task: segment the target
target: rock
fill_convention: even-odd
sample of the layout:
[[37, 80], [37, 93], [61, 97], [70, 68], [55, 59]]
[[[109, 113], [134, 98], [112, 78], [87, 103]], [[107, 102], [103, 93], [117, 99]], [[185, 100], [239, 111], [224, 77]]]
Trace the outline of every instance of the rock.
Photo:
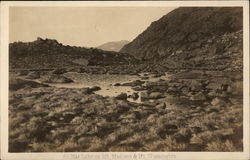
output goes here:
[[115, 83], [114, 86], [120, 86], [122, 84], [118, 83]]
[[53, 71], [51, 72], [54, 74], [59, 74], [57, 75], [62, 74], [63, 74], [67, 72], [67, 70], [62, 68], [60, 69], [56, 69]]
[[174, 87], [168, 87], [167, 91], [168, 93], [173, 92], [180, 92], [180, 90], [176, 87], [172, 86]]
[[38, 72], [32, 72], [28, 73], [29, 74], [25, 77], [28, 79], [36, 79], [40, 78], [40, 73]]
[[150, 78], [149, 77], [141, 77], [142, 80], [146, 80]]
[[44, 78], [42, 81], [42, 82], [47, 83], [70, 83], [74, 82], [74, 81], [61, 75], [59, 75], [53, 74], [49, 76]]
[[184, 95], [189, 95], [190, 91], [188, 87], [183, 87], [181, 90]]
[[156, 99], [165, 97], [162, 93], [158, 92], [152, 92], [151, 94], [150, 92], [149, 98], [152, 99]]
[[226, 104], [226, 102], [222, 99], [217, 97], [215, 98], [211, 101], [211, 104], [214, 106], [225, 106]]
[[228, 94], [229, 93], [232, 93], [233, 90], [231, 86], [228, 86], [226, 90]]
[[202, 84], [199, 82], [195, 80], [191, 80], [188, 84], [189, 87], [191, 91], [198, 91], [202, 90]]
[[190, 96], [190, 100], [195, 101], [202, 101], [206, 100], [206, 96], [201, 92], [200, 92], [196, 94], [191, 97]]
[[127, 99], [127, 94], [126, 93], [122, 93], [118, 95], [117, 94], [116, 99], [123, 100]]
[[135, 100], [139, 98], [139, 97], [138, 93], [134, 93], [128, 97], [131, 98]]
[[64, 112], [62, 113], [64, 120], [70, 120], [74, 118], [75, 114], [74, 112]]
[[220, 95], [215, 91], [215, 90], [211, 90], [207, 95], [211, 97], [216, 97]]
[[239, 96], [242, 96], [243, 94], [243, 81], [238, 81], [240, 82], [235, 82], [232, 87], [232, 91], [231, 94]]
[[25, 70], [20, 71], [18, 72], [18, 76], [24, 76], [28, 75], [29, 71]]
[[207, 77], [205, 76], [201, 73], [187, 72], [181, 72], [179, 73], [174, 75], [169, 78], [172, 79], [203, 79]]
[[80, 123], [84, 122], [84, 118], [82, 117], [76, 117], [72, 119], [71, 122], [73, 124], [82, 124]]
[[102, 89], [98, 86], [94, 86], [88, 89], [93, 92], [96, 91], [100, 90]]
[[142, 109], [153, 109], [154, 110], [156, 105], [158, 105], [156, 103], [152, 102], [144, 102], [141, 104], [142, 106], [141, 105]]
[[243, 74], [237, 74], [233, 77], [234, 79], [235, 80], [243, 80]]
[[122, 84], [120, 85], [125, 86], [136, 86], [141, 85], [145, 83], [144, 81], [136, 80], [135, 81]]
[[16, 90], [26, 87], [36, 88], [43, 87], [49, 87], [49, 85], [43, 84], [36, 82], [27, 80], [19, 79], [10, 79], [9, 84], [9, 89], [12, 90]]
[[155, 106], [157, 107], [155, 108], [160, 109], [165, 109], [166, 108], [166, 104], [165, 103], [161, 103]]
[[131, 88], [135, 91], [142, 91], [146, 90], [146, 88], [142, 86], [138, 87]]
[[208, 89], [217, 90], [221, 90], [222, 88], [222, 87], [221, 83], [217, 83], [211, 82], [205, 87]]
[[146, 92], [141, 92], [141, 98], [144, 99], [148, 99], [149, 98], [149, 94]]

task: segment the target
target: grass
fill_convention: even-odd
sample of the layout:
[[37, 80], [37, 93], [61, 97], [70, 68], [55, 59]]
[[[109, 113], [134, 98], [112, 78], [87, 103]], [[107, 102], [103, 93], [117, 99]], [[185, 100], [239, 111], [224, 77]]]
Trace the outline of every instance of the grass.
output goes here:
[[237, 96], [229, 97], [231, 102], [222, 107], [216, 107], [215, 111], [210, 104], [211, 99], [208, 99], [208, 104], [204, 105], [203, 103], [196, 104], [192, 102], [179, 104], [178, 95], [171, 103], [167, 103], [167, 98], [172, 95], [168, 95], [160, 101], [166, 103], [166, 109], [159, 109], [154, 107], [150, 110], [146, 109], [143, 105], [131, 103], [127, 101], [114, 99], [109, 97], [102, 97], [98, 95], [85, 92], [83, 89], [74, 89], [47, 87], [26, 87], [10, 92], [9, 111], [9, 152], [77, 152], [126, 151], [228, 151], [243, 151], [243, 117], [242, 96]]

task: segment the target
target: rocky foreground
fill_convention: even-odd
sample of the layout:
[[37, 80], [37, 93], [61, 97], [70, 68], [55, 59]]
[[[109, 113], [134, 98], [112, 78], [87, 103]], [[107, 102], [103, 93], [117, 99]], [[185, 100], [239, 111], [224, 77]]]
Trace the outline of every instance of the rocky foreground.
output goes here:
[[[131, 85], [138, 90], [142, 91], [141, 95], [142, 103], [135, 103], [127, 101], [127, 95], [124, 94], [117, 97], [104, 97], [94, 93], [100, 88], [61, 88], [51, 87], [48, 83], [64, 83], [71, 82], [69, 78], [65, 77], [63, 72], [58, 71], [48, 74], [36, 74], [36, 72], [27, 74], [25, 78], [18, 78], [24, 74], [24, 72], [10, 77], [9, 114], [9, 152], [52, 152], [118, 151], [243, 151], [243, 80], [242, 73], [234, 72], [227, 73], [219, 72], [180, 72], [174, 75], [168, 80], [161, 80], [144, 84], [138, 81], [127, 84], [118, 84], [121, 85]], [[33, 80], [38, 78], [43, 79], [43, 83], [39, 83]]]

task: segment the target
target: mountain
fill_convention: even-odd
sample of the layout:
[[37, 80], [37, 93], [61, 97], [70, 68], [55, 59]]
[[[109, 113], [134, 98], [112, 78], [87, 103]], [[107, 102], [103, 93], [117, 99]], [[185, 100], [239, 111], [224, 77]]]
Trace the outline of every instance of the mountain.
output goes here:
[[128, 53], [139, 59], [146, 61], [154, 61], [165, 65], [169, 67], [211, 67], [215, 66], [221, 68], [225, 68], [233, 63], [237, 63], [236, 68], [241, 68], [242, 56], [243, 45], [242, 44], [243, 36], [242, 32], [243, 26], [243, 11], [242, 7], [181, 7], [174, 10], [161, 18], [157, 21], [151, 23], [149, 27], [131, 42], [124, 46], [121, 50], [121, 52]]
[[38, 38], [35, 41], [26, 43], [22, 42], [15, 42], [9, 44], [9, 54], [10, 58], [9, 62], [10, 69], [35, 69], [46, 68], [77, 67], [89, 65], [95, 66], [97, 65], [102, 66], [107, 65], [111, 65], [128, 64], [135, 61], [134, 57], [128, 54], [105, 51], [99, 49], [93, 48], [76, 47], [74, 46], [64, 45], [52, 39], [46, 39]]
[[114, 51], [119, 52], [121, 48], [125, 45], [129, 43], [130, 42], [126, 40], [122, 40], [120, 41], [108, 42], [101, 45], [97, 47], [97, 48], [108, 51]]

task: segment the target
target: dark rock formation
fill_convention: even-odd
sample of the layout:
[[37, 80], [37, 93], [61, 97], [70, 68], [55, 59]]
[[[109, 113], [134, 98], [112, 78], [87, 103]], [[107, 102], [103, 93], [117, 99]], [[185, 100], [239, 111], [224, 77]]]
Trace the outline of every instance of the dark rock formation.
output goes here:
[[100, 50], [101, 49], [91, 48], [89, 49], [82, 47], [63, 45], [55, 40], [49, 39], [43, 39], [39, 38], [35, 41], [26, 43], [22, 42], [18, 42], [10, 43], [9, 47], [10, 61], [10, 69], [17, 69], [24, 68], [28, 69], [35, 68], [37, 69], [42, 68], [71, 68], [84, 66], [88, 65], [90, 66], [97, 65], [101, 66], [110, 65], [121, 65], [130, 64], [136, 60], [130, 55], [126, 54]]
[[121, 50], [121, 52], [128, 53], [139, 59], [156, 62], [161, 64], [170, 68], [194, 68], [203, 67], [219, 69], [236, 70], [242, 70], [242, 33], [243, 9], [240, 7], [181, 7], [169, 13], [157, 21], [153, 22], [148, 28], [130, 43], [124, 46]]

